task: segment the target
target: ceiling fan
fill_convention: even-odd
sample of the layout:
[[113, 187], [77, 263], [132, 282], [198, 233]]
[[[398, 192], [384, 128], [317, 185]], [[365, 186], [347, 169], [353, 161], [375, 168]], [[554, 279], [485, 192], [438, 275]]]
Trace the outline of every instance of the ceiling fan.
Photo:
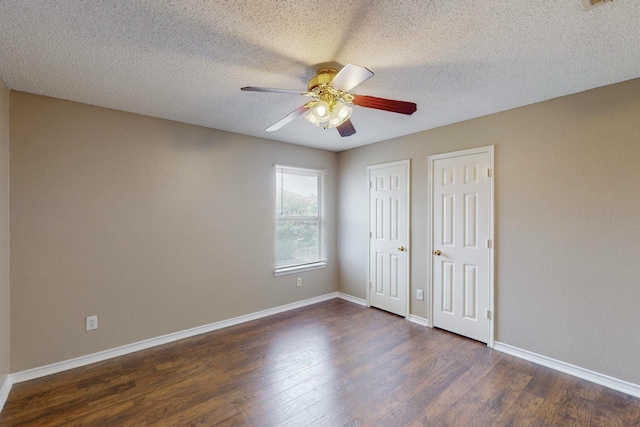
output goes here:
[[355, 105], [409, 115], [413, 114], [417, 109], [416, 103], [352, 94], [348, 92], [375, 74], [366, 68], [351, 64], [347, 64], [339, 72], [333, 68], [321, 68], [309, 82], [307, 91], [270, 88], [256, 87], [250, 86], [241, 88], [242, 91], [250, 91], [294, 94], [314, 98], [265, 130], [271, 132], [278, 130], [298, 117], [308, 112], [306, 119], [318, 127], [322, 125], [325, 129], [336, 127], [341, 137], [352, 136], [356, 131], [350, 120], [352, 109], [349, 105]]

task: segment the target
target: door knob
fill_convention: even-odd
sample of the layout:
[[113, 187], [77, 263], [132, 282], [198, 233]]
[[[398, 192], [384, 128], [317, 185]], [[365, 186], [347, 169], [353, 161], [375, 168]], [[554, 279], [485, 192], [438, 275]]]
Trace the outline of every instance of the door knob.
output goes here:
[[434, 250], [433, 253], [434, 255], [439, 256], [443, 253], [439, 250]]
[[405, 251], [405, 247], [404, 246], [400, 246], [398, 249], [398, 251], [402, 251], [401, 252]]

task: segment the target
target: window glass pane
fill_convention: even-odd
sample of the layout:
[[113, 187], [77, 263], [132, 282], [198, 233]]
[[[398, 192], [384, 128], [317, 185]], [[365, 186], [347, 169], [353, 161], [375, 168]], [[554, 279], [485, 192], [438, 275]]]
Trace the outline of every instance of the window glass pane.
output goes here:
[[292, 217], [301, 216], [305, 217], [318, 215], [318, 183], [319, 179], [317, 174], [301, 172], [294, 172], [278, 170], [276, 176], [276, 213], [278, 217]]
[[315, 261], [319, 259], [318, 231], [319, 227], [318, 220], [301, 220], [279, 219], [277, 223], [276, 267], [291, 265], [301, 264]]
[[322, 224], [321, 212], [323, 171], [299, 169], [276, 166], [276, 270], [316, 263], [324, 259], [323, 249]]

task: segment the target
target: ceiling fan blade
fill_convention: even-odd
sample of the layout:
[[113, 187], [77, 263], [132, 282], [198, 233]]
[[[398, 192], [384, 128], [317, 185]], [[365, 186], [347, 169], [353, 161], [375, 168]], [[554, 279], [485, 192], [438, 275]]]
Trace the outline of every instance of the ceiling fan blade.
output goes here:
[[241, 90], [244, 91], [266, 92], [273, 93], [295, 94], [300, 95], [304, 95], [308, 93], [307, 91], [296, 90], [282, 89], [273, 88], [255, 87], [249, 86], [247, 87], [242, 87]]
[[358, 95], [354, 95], [353, 104], [363, 107], [376, 109], [410, 115], [417, 111], [417, 104], [410, 102], [393, 100], [368, 96]]
[[337, 129], [341, 137], [347, 137], [352, 135], [356, 133], [356, 131], [350, 119], [344, 122], [344, 123], [337, 127]]
[[351, 64], [346, 64], [332, 80], [330, 84], [334, 89], [347, 92], [354, 88], [374, 75], [375, 74], [366, 68]]
[[301, 115], [305, 113], [309, 108], [307, 103], [292, 112], [282, 119], [266, 129], [267, 132], [271, 132], [276, 131], [283, 127]]

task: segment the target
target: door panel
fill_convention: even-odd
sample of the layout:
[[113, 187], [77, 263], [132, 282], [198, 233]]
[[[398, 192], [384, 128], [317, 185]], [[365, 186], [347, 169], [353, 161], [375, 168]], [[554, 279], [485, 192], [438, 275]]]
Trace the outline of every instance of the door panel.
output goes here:
[[488, 342], [490, 333], [488, 316], [490, 288], [490, 269], [489, 242], [491, 226], [491, 194], [489, 176], [491, 158], [488, 152], [475, 154], [457, 155], [452, 152], [450, 158], [443, 154], [432, 161], [432, 180], [433, 260], [433, 324], [437, 327], [484, 342]]
[[442, 286], [441, 284], [442, 299], [441, 310], [446, 313], [453, 314], [454, 312], [453, 300], [454, 292], [454, 264], [449, 262], [443, 261], [442, 266]]
[[370, 229], [369, 282], [369, 305], [403, 316], [407, 316], [407, 301], [409, 285], [408, 266], [408, 216], [409, 202], [408, 198], [409, 174], [409, 162], [397, 162], [392, 164], [369, 167], [370, 190], [369, 201]]

